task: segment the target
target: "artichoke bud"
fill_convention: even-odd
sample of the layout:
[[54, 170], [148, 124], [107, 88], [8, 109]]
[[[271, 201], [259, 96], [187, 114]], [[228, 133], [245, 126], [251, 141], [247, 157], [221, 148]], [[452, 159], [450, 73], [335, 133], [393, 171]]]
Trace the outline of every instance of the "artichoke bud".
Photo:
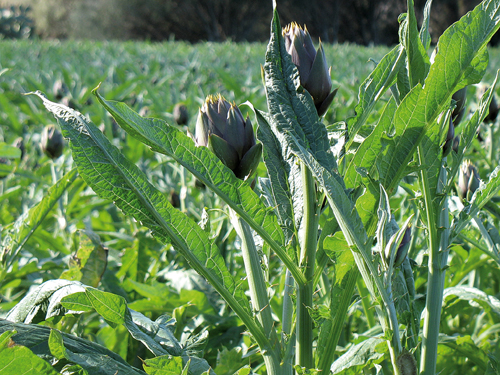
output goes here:
[[262, 145], [256, 143], [251, 122], [247, 116], [246, 121], [238, 107], [227, 102], [220, 94], [218, 97], [209, 96], [200, 110], [196, 126], [195, 139], [197, 146], [206, 146], [229, 168], [233, 171], [238, 178], [245, 179], [253, 175], [260, 161], [260, 157], [262, 152]]
[[[398, 267], [402, 264], [406, 257], [410, 246], [411, 238], [411, 227], [408, 225], [398, 247], [395, 251], [393, 267]], [[394, 246], [390, 242], [385, 248], [385, 250], [383, 254], [385, 263], [388, 264], [390, 263], [391, 255], [394, 250]], [[391, 241], [397, 237], [397, 233], [395, 233], [392, 238]]]
[[61, 133], [55, 125], [52, 124], [45, 127], [42, 133], [41, 138], [41, 147], [43, 152], [52, 159], [59, 158], [62, 154], [64, 147], [64, 142], [63, 137]]
[[443, 157], [445, 157], [449, 154], [452, 149], [455, 137], [454, 125], [452, 120], [450, 116], [449, 127], [448, 125], [448, 130], [445, 142], [443, 146]]
[[332, 68], [328, 68], [324, 51], [321, 41], [317, 50], [315, 48], [306, 27], [303, 28], [293, 22], [285, 27], [282, 32], [284, 37], [286, 50], [291, 56], [292, 61], [297, 67], [299, 74], [301, 86], [312, 96], [318, 115], [323, 116], [332, 102], [338, 89], [332, 90], [332, 84], [330, 74]]
[[404, 348], [396, 360], [396, 364], [400, 374], [403, 375], [416, 375], [418, 371], [417, 363], [413, 354], [405, 349]]
[[172, 189], [170, 192], [170, 202], [172, 206], [176, 208], [180, 208], [181, 207], [181, 203], [179, 194], [174, 190]]
[[467, 90], [467, 86], [459, 90], [452, 95], [452, 99], [456, 102], [456, 106], [453, 111], [451, 116], [454, 126], [458, 126], [458, 125], [462, 119], [465, 113], [465, 106]]
[[411, 241], [411, 226], [408, 225], [405, 231], [405, 233], [402, 240], [401, 241], [400, 245], [398, 247], [394, 261], [394, 267], [397, 267], [401, 265], [407, 256]]
[[470, 161], [466, 160], [461, 164], [458, 182], [458, 193], [461, 199], [465, 199], [470, 200], [475, 191], [480, 187], [480, 181], [479, 174], [476, 168]]

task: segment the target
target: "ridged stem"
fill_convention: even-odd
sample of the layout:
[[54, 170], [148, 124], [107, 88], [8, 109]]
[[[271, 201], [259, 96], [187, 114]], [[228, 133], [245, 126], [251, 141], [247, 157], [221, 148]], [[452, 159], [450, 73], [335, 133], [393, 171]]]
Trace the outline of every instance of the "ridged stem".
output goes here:
[[315, 259], [317, 246], [318, 226], [318, 218], [315, 182], [310, 171], [304, 163], [301, 163], [301, 170], [303, 190], [304, 207], [304, 211], [302, 227], [300, 259], [299, 263], [303, 271], [307, 283], [297, 285], [296, 318], [297, 316], [296, 331], [296, 364], [302, 367], [309, 368], [314, 368], [313, 349], [313, 322], [308, 309], [313, 307], [313, 281], [315, 266]]
[[242, 245], [241, 249], [249, 288], [250, 296], [254, 312], [266, 335], [272, 346], [271, 348], [261, 348], [268, 374], [276, 375], [281, 374], [280, 369], [280, 350], [277, 344], [277, 335], [274, 327], [264, 274], [261, 264], [259, 255], [254, 242], [252, 232], [250, 226], [243, 220], [230, 208], [230, 216], [232, 224], [241, 240]]
[[[443, 158], [443, 164], [440, 172], [438, 186], [438, 191], [434, 194], [430, 191], [427, 174], [425, 170], [420, 172], [420, 178], [421, 188], [424, 200], [426, 219], [426, 225], [428, 233], [429, 254], [428, 267], [429, 273], [428, 277], [426, 305], [424, 312], [424, 325], [422, 333], [422, 347], [420, 367], [420, 375], [434, 375], [436, 370], [438, 342], [440, 326], [440, 321], [444, 288], [445, 272], [448, 256], [449, 230], [449, 217], [446, 197], [442, 197], [442, 204], [438, 206], [438, 210], [434, 210], [435, 205], [434, 201], [444, 189], [447, 179], [447, 173], [445, 165], [446, 158]], [[423, 150], [419, 148], [419, 157], [421, 165], [424, 165], [423, 156]]]
[[293, 363], [294, 345], [290, 344], [290, 340], [294, 340], [294, 336], [292, 331], [293, 327], [293, 315], [294, 311], [292, 295], [294, 294], [295, 286], [295, 282], [292, 275], [288, 269], [285, 276], [285, 284], [283, 296], [282, 326], [282, 336], [281, 338], [282, 348], [286, 348], [282, 366], [282, 375], [293, 375]]

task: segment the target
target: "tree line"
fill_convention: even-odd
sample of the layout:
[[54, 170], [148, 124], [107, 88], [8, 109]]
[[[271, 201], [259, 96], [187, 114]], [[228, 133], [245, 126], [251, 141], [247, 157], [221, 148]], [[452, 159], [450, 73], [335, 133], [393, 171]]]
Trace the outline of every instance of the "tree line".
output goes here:
[[[3, 2], [30, 5], [38, 36], [53, 38], [128, 39], [159, 41], [173, 38], [191, 42], [212, 41], [217, 42], [229, 40], [239, 42], [267, 41], [269, 34], [269, 26], [272, 15], [272, 0], [249, 0], [245, 1], [225, 0], [3, 0]], [[283, 25], [292, 21], [306, 25], [312, 35], [328, 43], [346, 42], [364, 45], [379, 44], [391, 45], [398, 42], [398, 16], [406, 11], [407, 0], [305, 0], [278, 0], [278, 7]], [[434, 0], [432, 4], [433, 10], [430, 21], [430, 29], [435, 43], [445, 29], [478, 4], [480, 0]], [[425, 0], [414, 0], [416, 12], [421, 23]]]
[[[237, 41], [265, 41], [269, 34], [269, 23], [271, 16], [271, 0], [256, 0], [243, 2], [231, 0], [146, 0], [148, 6], [144, 6], [145, 0], [135, 0], [129, 3], [130, 11], [126, 13], [133, 37], [161, 40], [173, 35], [178, 39], [196, 42], [201, 40], [216, 41], [232, 40]], [[406, 11], [406, 0], [353, 0], [349, 1], [337, 0], [322, 1], [318, 0], [279, 0], [278, 5], [283, 24], [293, 21], [307, 25], [310, 33], [326, 42], [350, 42], [364, 45], [375, 44], [383, 44], [390, 45], [398, 42], [398, 16]], [[432, 33], [437, 38], [451, 24], [477, 5], [481, 1], [475, 0], [434, 0], [430, 26]], [[415, 0], [415, 10], [422, 20], [425, 0]]]

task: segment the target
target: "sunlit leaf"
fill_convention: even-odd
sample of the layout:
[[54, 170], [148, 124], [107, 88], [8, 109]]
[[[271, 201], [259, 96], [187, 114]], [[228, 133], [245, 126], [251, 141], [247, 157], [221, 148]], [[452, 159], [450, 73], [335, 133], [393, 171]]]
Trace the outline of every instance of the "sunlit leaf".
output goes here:
[[61, 278], [71, 280], [77, 280], [86, 285], [97, 287], [106, 268], [107, 262], [107, 250], [105, 250], [99, 238], [95, 233], [83, 231], [78, 232], [79, 248], [70, 261], [70, 268], [61, 275]]
[[51, 187], [47, 193], [41, 201], [17, 219], [12, 228], [5, 236], [0, 247], [0, 260], [6, 261], [8, 264], [11, 263], [36, 229], [39, 227], [44, 219], [54, 206], [62, 195], [71, 185], [75, 180], [77, 176], [76, 168], [75, 168], [62, 177], [55, 185]]

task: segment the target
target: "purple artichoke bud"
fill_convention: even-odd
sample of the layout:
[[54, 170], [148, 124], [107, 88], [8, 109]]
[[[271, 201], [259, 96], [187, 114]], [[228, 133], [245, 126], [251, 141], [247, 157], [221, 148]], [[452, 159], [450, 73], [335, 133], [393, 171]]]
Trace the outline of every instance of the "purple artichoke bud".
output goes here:
[[177, 103], [174, 108], [173, 113], [174, 118], [175, 122], [179, 125], [186, 125], [188, 122], [189, 117], [187, 108], [185, 104], [183, 103]]
[[62, 135], [55, 125], [52, 124], [45, 127], [42, 133], [41, 138], [41, 147], [44, 153], [52, 159], [59, 158], [62, 154], [64, 147], [64, 141]]
[[448, 130], [445, 142], [443, 146], [443, 157], [445, 157], [449, 154], [452, 149], [453, 144], [454, 142], [455, 134], [454, 127], [455, 127], [451, 118], [450, 116], [449, 127], [448, 125]]
[[465, 199], [470, 200], [475, 191], [479, 188], [480, 184], [480, 179], [479, 174], [475, 166], [469, 161], [465, 160], [462, 164], [460, 168], [458, 183], [458, 193], [461, 199]]
[[456, 101], [456, 106], [453, 111], [451, 116], [454, 126], [458, 126], [458, 125], [462, 119], [465, 113], [465, 106], [467, 90], [467, 86], [466, 86], [453, 94], [452, 99]]
[[338, 89], [331, 91], [332, 85], [330, 74], [331, 68], [328, 68], [324, 51], [320, 40], [319, 49], [315, 49], [311, 38], [305, 26], [303, 30], [297, 23], [292, 23], [283, 28], [283, 34], [285, 41], [285, 46], [287, 51], [291, 56], [292, 61], [298, 68], [300, 79], [300, 83], [304, 89], [306, 89], [312, 97], [319, 116], [324, 115], [332, 102]]
[[493, 122], [495, 121], [498, 115], [499, 109], [497, 102], [494, 95], [493, 94], [489, 107], [489, 112], [487, 116], [485, 117], [484, 122], [488, 123]]
[[198, 146], [206, 146], [229, 168], [233, 171], [238, 178], [245, 179], [251, 176], [255, 171], [259, 163], [262, 150], [262, 145], [256, 143], [251, 122], [247, 116], [246, 121], [237, 106], [229, 103], [220, 95], [216, 97], [209, 96], [199, 111], [196, 127], [195, 136], [196, 142]]

